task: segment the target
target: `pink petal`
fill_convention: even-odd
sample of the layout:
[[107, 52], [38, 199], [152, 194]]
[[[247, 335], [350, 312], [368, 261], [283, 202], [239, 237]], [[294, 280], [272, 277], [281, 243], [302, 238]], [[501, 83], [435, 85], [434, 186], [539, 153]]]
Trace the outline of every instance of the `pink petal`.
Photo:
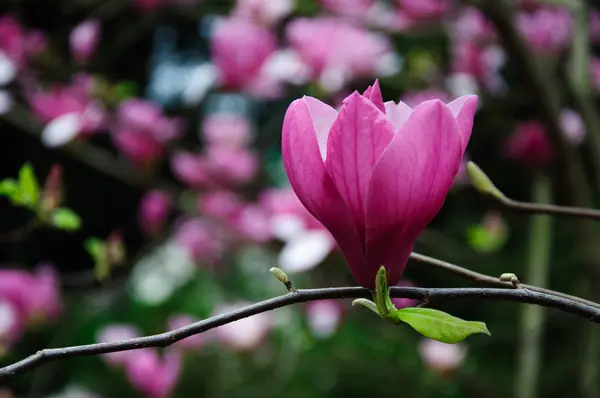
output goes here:
[[292, 187], [300, 200], [307, 210], [329, 230], [337, 242], [351, 269], [359, 269], [364, 266], [363, 244], [359, 237], [347, 207], [344, 202], [326, 170], [319, 149], [316, 125], [313, 121], [311, 110], [315, 108], [313, 99], [306, 97], [293, 102], [287, 110], [283, 123], [282, 150], [284, 165]]
[[463, 145], [463, 151], [465, 150], [469, 141], [471, 135], [475, 113], [477, 109], [478, 99], [477, 95], [468, 95], [466, 96], [462, 96], [456, 99], [447, 105], [456, 119], [460, 129]]
[[386, 110], [383, 101], [382, 93], [381, 92], [378, 79], [377, 79], [372, 86], [368, 87], [362, 95], [367, 98], [381, 111], [385, 113]]
[[326, 169], [349, 209], [361, 238], [364, 239], [365, 221], [365, 205], [367, 194], [367, 190], [372, 171], [376, 163], [394, 135], [393, 128], [384, 115], [375, 107], [371, 101], [356, 92], [346, 99], [338, 117], [331, 128], [327, 148]]
[[388, 281], [390, 285], [397, 283], [403, 272], [414, 241], [418, 235], [439, 211], [452, 184], [460, 163], [463, 153], [459, 127], [449, 108], [438, 100], [424, 102], [416, 108], [381, 157], [374, 169], [368, 191], [366, 220], [367, 230], [366, 248], [367, 262], [374, 277], [378, 267], [384, 264], [388, 269]]
[[331, 127], [336, 119], [338, 114], [336, 110], [327, 104], [324, 103], [313, 97], [305, 96], [303, 99], [308, 108], [316, 134], [317, 141], [323, 162], [325, 161], [327, 150], [327, 146], [328, 138]]
[[385, 112], [388, 119], [393, 126], [396, 132], [401, 128], [413, 111], [411, 107], [405, 103], [400, 101], [397, 105], [394, 101], [389, 101], [384, 104], [385, 108]]

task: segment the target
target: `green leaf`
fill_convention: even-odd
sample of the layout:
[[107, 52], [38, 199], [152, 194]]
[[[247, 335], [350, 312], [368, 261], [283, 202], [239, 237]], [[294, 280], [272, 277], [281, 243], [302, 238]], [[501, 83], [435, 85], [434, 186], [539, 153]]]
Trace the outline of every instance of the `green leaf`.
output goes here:
[[39, 202], [40, 194], [39, 184], [34, 172], [33, 166], [29, 163], [25, 163], [21, 168], [19, 172], [19, 183], [22, 203], [33, 207]]
[[60, 229], [67, 230], [71, 231], [80, 229], [81, 225], [81, 220], [79, 216], [75, 212], [70, 209], [66, 208], [57, 208], [52, 214], [51, 221], [54, 226]]
[[466, 235], [467, 235], [467, 240], [470, 246], [478, 252], [487, 253], [492, 253], [497, 251], [506, 243], [508, 236], [506, 228], [502, 228], [496, 231], [490, 231], [490, 229], [483, 225], [477, 224], [468, 227]]
[[424, 336], [441, 342], [453, 344], [461, 341], [472, 334], [479, 333], [483, 333], [491, 335], [484, 322], [466, 321], [441, 311], [428, 308], [407, 307], [396, 311], [390, 315], [410, 325], [411, 327]]
[[136, 95], [138, 91], [137, 83], [130, 81], [122, 81], [116, 85], [115, 90], [116, 95], [119, 100], [123, 100]]
[[18, 196], [20, 191], [18, 183], [13, 179], [5, 179], [1, 181], [0, 182], [0, 196], [6, 196], [12, 199], [14, 196]]
[[84, 245], [86, 250], [90, 255], [96, 263], [104, 254], [106, 249], [106, 244], [101, 238], [92, 237], [85, 240]]

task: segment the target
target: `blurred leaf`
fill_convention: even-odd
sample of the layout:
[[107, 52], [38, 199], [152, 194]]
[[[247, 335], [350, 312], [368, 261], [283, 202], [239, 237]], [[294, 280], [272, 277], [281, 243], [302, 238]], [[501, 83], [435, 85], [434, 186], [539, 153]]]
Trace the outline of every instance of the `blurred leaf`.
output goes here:
[[135, 82], [129, 81], [125, 81], [118, 83], [115, 87], [115, 94], [118, 100], [123, 100], [134, 96], [138, 93], [138, 88]]
[[480, 224], [470, 226], [467, 230], [467, 240], [470, 246], [478, 252], [489, 253], [495, 252], [501, 248], [506, 243], [508, 236], [506, 228], [502, 228], [497, 231], [492, 231], [484, 225]]
[[21, 199], [25, 205], [34, 206], [39, 202], [40, 192], [39, 188], [39, 184], [36, 177], [34, 172], [33, 167], [30, 163], [25, 163], [21, 168], [19, 172], [19, 183], [20, 189]]
[[102, 239], [94, 237], [86, 239], [84, 245], [86, 250], [90, 255], [94, 261], [98, 261], [99, 258], [102, 257], [105, 251], [106, 245]]
[[70, 209], [66, 208], [57, 208], [52, 214], [52, 224], [58, 228], [63, 230], [67, 230], [71, 231], [80, 229], [81, 225], [81, 220], [79, 216], [75, 212]]
[[410, 307], [395, 311], [391, 315], [408, 324], [419, 333], [426, 337], [445, 343], [455, 344], [461, 341], [472, 334], [479, 333], [483, 333], [491, 335], [484, 322], [466, 321], [459, 318], [438, 310], [427, 308], [420, 308]]
[[6, 196], [11, 199], [20, 195], [20, 191], [18, 183], [13, 179], [5, 179], [1, 181], [0, 182], [0, 196]]

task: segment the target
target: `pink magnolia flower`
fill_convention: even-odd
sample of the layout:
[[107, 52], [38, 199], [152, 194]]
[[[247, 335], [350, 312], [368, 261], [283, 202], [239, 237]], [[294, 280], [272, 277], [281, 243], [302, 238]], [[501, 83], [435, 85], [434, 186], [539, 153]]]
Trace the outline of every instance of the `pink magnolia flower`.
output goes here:
[[[413, 307], [419, 304], [419, 300], [407, 298], [391, 298], [392, 302], [395, 306], [396, 308], [400, 309], [402, 308]], [[396, 286], [405, 287], [415, 287], [415, 284], [409, 281], [401, 281], [396, 284]]]
[[569, 109], [562, 109], [560, 116], [561, 125], [565, 134], [567, 138], [572, 144], [576, 146], [580, 144], [584, 139], [586, 135], [586, 131], [584, 123], [580, 115], [576, 111]]
[[449, 11], [451, 0], [396, 0], [401, 10], [405, 12], [410, 17], [416, 19], [432, 19], [439, 18], [446, 14]]
[[363, 19], [374, 4], [374, 0], [320, 0], [321, 5], [328, 10], [340, 15]]
[[518, 27], [523, 35], [535, 51], [546, 54], [556, 54], [563, 50], [570, 42], [573, 22], [569, 11], [561, 8], [549, 8], [540, 8], [530, 13], [523, 12], [518, 15], [517, 22]]
[[269, 215], [260, 206], [251, 204], [244, 207], [237, 213], [236, 217], [231, 220], [231, 224], [236, 232], [243, 238], [255, 243], [264, 243], [271, 239], [272, 236], [269, 221]]
[[160, 231], [167, 220], [171, 207], [171, 197], [166, 192], [155, 190], [147, 193], [141, 200], [139, 212], [139, 217], [142, 228], [147, 234], [153, 235]]
[[463, 7], [459, 12], [458, 16], [452, 20], [450, 28], [451, 30], [452, 38], [456, 41], [490, 40], [495, 37], [495, 31], [493, 26], [481, 11], [474, 7]]
[[276, 1], [268, 0], [237, 0], [231, 16], [252, 19], [258, 23], [270, 26], [274, 25], [291, 13], [294, 9], [295, 5], [295, 0], [280, 0]]
[[[196, 350], [204, 346], [206, 342], [206, 334], [203, 333], [194, 335], [179, 341], [180, 342], [175, 343], [174, 347], [180, 347], [187, 350]], [[168, 326], [169, 330], [173, 330], [181, 328], [197, 322], [198, 320], [188, 315], [182, 314], [171, 316], [168, 321]]]
[[340, 302], [336, 300], [320, 300], [307, 303], [305, 309], [309, 326], [314, 335], [319, 338], [327, 338], [334, 334], [342, 321], [344, 312]]
[[87, 20], [78, 25], [72, 30], [69, 38], [71, 51], [72, 55], [78, 62], [85, 63], [91, 59], [96, 49], [100, 39], [101, 27], [99, 20], [91, 20]]
[[426, 366], [435, 372], [441, 375], [446, 375], [452, 372], [462, 365], [467, 355], [467, 347], [463, 344], [448, 344], [430, 339], [423, 339], [419, 346], [419, 351], [421, 358]]
[[342, 18], [324, 17], [311, 19], [305, 18], [299, 18], [289, 23], [286, 29], [286, 37], [292, 49], [298, 53], [303, 62], [310, 67], [313, 78], [318, 79], [322, 87], [332, 92], [340, 91], [346, 83], [354, 78], [396, 73], [395, 54], [385, 36], [370, 32], [363, 27]]
[[433, 87], [423, 90], [415, 91], [411, 91], [404, 93], [401, 100], [409, 106], [414, 107], [425, 101], [437, 99], [443, 102], [450, 102], [450, 96], [447, 92], [443, 90], [438, 88]]
[[16, 20], [11, 16], [0, 16], [0, 51], [7, 55], [12, 60], [17, 63], [18, 66], [22, 66], [26, 60], [26, 33], [17, 20]]
[[162, 155], [165, 145], [180, 135], [182, 124], [180, 120], [167, 117], [163, 113], [161, 108], [156, 103], [140, 99], [130, 99], [121, 103], [117, 112], [117, 120], [111, 131], [113, 141], [117, 148], [134, 162], [142, 165], [152, 162]]
[[197, 262], [201, 262], [210, 264], [220, 259], [224, 251], [225, 246], [218, 230], [211, 224], [207, 221], [199, 218], [183, 220], [176, 228], [174, 236], [177, 243], [187, 250], [193, 260]]
[[208, 169], [208, 163], [204, 156], [182, 151], [176, 151], [171, 158], [171, 167], [177, 179], [192, 188], [200, 188], [211, 183], [211, 178]]
[[477, 100], [476, 96], [461, 97], [447, 105], [438, 100], [426, 101], [412, 109], [404, 103], [384, 102], [377, 82], [362, 95], [356, 92], [349, 96], [339, 112], [314, 98], [306, 96], [293, 102], [288, 109], [284, 118], [282, 144], [283, 160], [292, 187], [304, 205], [331, 233], [336, 240], [356, 281], [365, 287], [373, 288], [377, 271], [382, 264], [387, 268], [388, 282], [392, 286], [400, 280], [416, 238], [440, 210], [451, 187], [470, 137]]
[[[225, 346], [238, 351], [250, 351], [260, 345], [267, 336], [273, 325], [273, 321], [272, 313], [264, 312], [219, 327], [215, 329], [215, 336], [218, 341]], [[238, 309], [250, 304], [242, 301], [229, 304], [221, 305], [215, 309], [214, 315], [218, 315]]]
[[18, 341], [24, 331], [27, 321], [22, 311], [17, 306], [17, 304], [8, 299], [0, 297], [0, 357], [4, 356], [5, 351], [11, 347], [16, 341]]
[[554, 155], [553, 149], [549, 141], [544, 127], [540, 122], [534, 121], [520, 122], [516, 127], [514, 133], [507, 139], [505, 149], [505, 156], [511, 159], [519, 161], [530, 166], [543, 166], [547, 165], [551, 162]]
[[213, 190], [201, 195], [198, 199], [198, 209], [202, 215], [222, 220], [227, 220], [239, 214], [244, 207], [244, 203], [242, 199], [233, 192], [225, 190]]
[[202, 131], [204, 139], [208, 144], [221, 147], [242, 148], [251, 142], [251, 131], [252, 127], [248, 118], [234, 114], [213, 114], [204, 118]]
[[[96, 340], [101, 343], [105, 343], [123, 340], [127, 340], [139, 337], [140, 335], [139, 331], [133, 326], [126, 324], [112, 324], [101, 329], [96, 336]], [[113, 366], [122, 366], [130, 358], [132, 351], [123, 351], [111, 353], [103, 354], [102, 357], [107, 363]]]
[[143, 349], [130, 352], [130, 357], [125, 363], [125, 371], [128, 379], [132, 386], [149, 398], [166, 398], [170, 397], [179, 379], [181, 371], [182, 363], [181, 353], [177, 351], [169, 351], [161, 358], [155, 349]]
[[241, 184], [250, 182], [255, 176], [260, 166], [259, 161], [255, 153], [243, 148], [233, 148], [221, 146], [210, 146], [206, 153], [206, 162], [208, 171], [213, 181], [226, 184]]
[[238, 89], [243, 89], [255, 84], [255, 80], [260, 78], [260, 71], [267, 58], [274, 53], [277, 48], [276, 38], [267, 29], [244, 18], [231, 18], [220, 21], [216, 26], [211, 41], [211, 49], [213, 61], [219, 70], [221, 83], [226, 86]]

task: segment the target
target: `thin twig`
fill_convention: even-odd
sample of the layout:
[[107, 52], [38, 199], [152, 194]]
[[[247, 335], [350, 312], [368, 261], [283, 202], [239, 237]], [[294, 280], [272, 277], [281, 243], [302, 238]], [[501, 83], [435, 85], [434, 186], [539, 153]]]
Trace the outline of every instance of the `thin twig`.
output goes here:
[[[508, 289], [518, 288], [510, 282], [506, 282], [502, 281], [498, 278], [464, 268], [457, 265], [434, 258], [413, 252], [410, 257], [410, 259], [420, 263], [453, 273], [464, 278], [472, 280], [483, 285], [491, 286]], [[574, 301], [582, 304], [600, 309], [600, 304], [579, 297], [556, 291], [526, 284], [518, 285], [525, 290], [544, 294], [557, 296], [570, 301]]]
[[[47, 362], [74, 357], [88, 356], [151, 347], [167, 347], [187, 337], [254, 315], [297, 303], [319, 300], [332, 299], [370, 298], [372, 293], [367, 289], [358, 287], [322, 288], [321, 289], [299, 290], [201, 321], [172, 331], [150, 336], [120, 341], [42, 350], [18, 362], [0, 369], [0, 381], [35, 368]], [[390, 296], [398, 298], [408, 298], [432, 301], [445, 301], [455, 299], [477, 299], [507, 301], [534, 304], [556, 309], [585, 318], [592, 322], [600, 323], [600, 309], [596, 306], [590, 306], [580, 302], [569, 300], [559, 296], [523, 289], [459, 288], [431, 288], [391, 287]]]
[[526, 213], [536, 213], [575, 218], [583, 218], [593, 220], [600, 220], [600, 210], [587, 208], [560, 206], [546, 204], [523, 202], [517, 201], [507, 198], [499, 201], [502, 205], [514, 211]]

